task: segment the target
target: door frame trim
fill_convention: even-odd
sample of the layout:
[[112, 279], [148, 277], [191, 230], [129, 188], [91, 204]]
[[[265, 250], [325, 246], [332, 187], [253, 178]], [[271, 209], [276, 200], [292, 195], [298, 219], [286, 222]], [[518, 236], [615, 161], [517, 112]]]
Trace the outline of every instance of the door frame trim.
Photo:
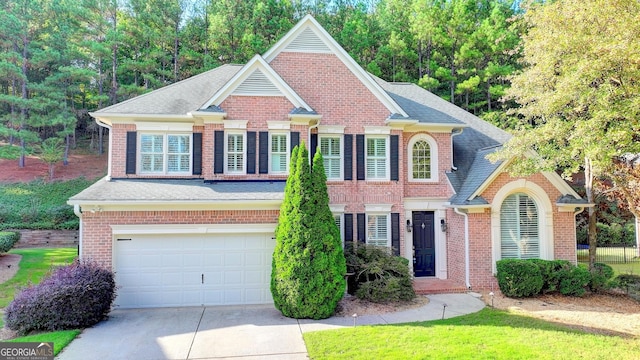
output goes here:
[[[447, 209], [444, 207], [449, 204], [448, 199], [420, 198], [404, 199], [404, 221], [406, 224], [406, 219], [412, 219], [412, 215], [413, 211], [434, 211], [434, 237], [436, 257], [436, 261], [435, 278], [444, 279], [448, 279], [447, 266], [448, 259], [447, 256], [447, 248], [446, 243], [447, 233], [441, 231], [439, 226], [441, 218], [446, 220], [446, 215]], [[413, 235], [404, 227], [405, 250], [403, 255], [409, 262], [409, 269], [411, 274], [414, 274], [413, 265]]]

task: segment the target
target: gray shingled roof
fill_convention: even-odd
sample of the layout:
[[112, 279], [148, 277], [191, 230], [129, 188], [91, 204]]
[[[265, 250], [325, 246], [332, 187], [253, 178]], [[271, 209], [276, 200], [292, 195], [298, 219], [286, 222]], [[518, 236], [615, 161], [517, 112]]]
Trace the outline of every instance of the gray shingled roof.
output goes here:
[[[458, 187], [456, 189], [457, 193], [450, 199], [451, 204], [462, 205], [487, 204], [489, 203], [480, 197], [470, 199], [471, 195], [483, 184], [500, 165], [502, 162], [491, 163], [485, 156], [499, 150], [499, 146], [489, 148], [481, 149], [477, 151], [473, 160], [467, 171], [466, 176], [460, 176], [459, 170], [447, 174], [449, 179], [454, 178]], [[452, 185], [455, 183], [452, 180]]]
[[189, 201], [197, 202], [236, 201], [249, 200], [253, 201], [276, 200], [282, 200], [284, 196], [284, 181], [267, 182], [263, 181], [229, 182], [220, 182], [206, 183], [202, 180], [197, 179], [189, 180], [179, 180], [121, 179], [108, 181], [103, 179], [69, 199], [69, 204], [76, 204], [98, 202], [121, 202], [140, 201], [144, 202]]
[[199, 109], [223, 86], [242, 68], [242, 65], [224, 65], [219, 67], [205, 72], [175, 83], [100, 110], [94, 113], [95, 115], [104, 114], [153, 114], [176, 115], [184, 115], [188, 113]]

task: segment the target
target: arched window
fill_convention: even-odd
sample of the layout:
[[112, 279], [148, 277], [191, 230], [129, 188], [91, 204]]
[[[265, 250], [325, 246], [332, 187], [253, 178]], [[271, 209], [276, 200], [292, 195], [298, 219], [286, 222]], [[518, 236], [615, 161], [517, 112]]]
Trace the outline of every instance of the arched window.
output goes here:
[[432, 181], [437, 180], [437, 146], [435, 141], [430, 137], [423, 134], [418, 134], [410, 141], [408, 149], [409, 151], [408, 157], [409, 161], [409, 181]]
[[501, 251], [501, 258], [529, 259], [541, 257], [540, 244], [540, 232], [538, 207], [533, 199], [524, 193], [516, 193], [506, 197], [502, 203], [500, 211], [500, 229]]

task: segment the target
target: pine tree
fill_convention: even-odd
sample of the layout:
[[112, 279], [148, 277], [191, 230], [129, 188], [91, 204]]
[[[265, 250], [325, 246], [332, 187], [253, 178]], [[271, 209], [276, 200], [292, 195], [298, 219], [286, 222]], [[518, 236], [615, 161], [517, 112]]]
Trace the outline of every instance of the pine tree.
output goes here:
[[314, 159], [314, 171], [312, 175], [308, 160], [308, 152], [303, 142], [300, 147], [296, 147], [292, 154], [290, 173], [285, 189], [285, 194], [276, 231], [276, 245], [273, 256], [271, 282], [271, 290], [276, 308], [288, 317], [322, 319], [332, 315], [345, 290], [344, 275], [346, 271], [345, 261], [341, 246], [339, 232], [328, 206], [328, 197], [322, 157], [319, 153]]

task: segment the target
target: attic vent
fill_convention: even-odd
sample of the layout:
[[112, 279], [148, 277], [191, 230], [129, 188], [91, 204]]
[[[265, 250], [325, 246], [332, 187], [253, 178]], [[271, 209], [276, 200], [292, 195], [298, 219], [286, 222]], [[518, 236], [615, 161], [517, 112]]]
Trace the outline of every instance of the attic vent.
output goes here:
[[266, 95], [279, 96], [283, 95], [279, 88], [272, 83], [272, 82], [261, 70], [257, 69], [251, 74], [233, 91], [232, 95], [262, 95], [262, 96]]
[[316, 34], [311, 28], [306, 28], [289, 44], [287, 46], [283, 51], [298, 52], [310, 52], [323, 53], [332, 52], [329, 48]]

